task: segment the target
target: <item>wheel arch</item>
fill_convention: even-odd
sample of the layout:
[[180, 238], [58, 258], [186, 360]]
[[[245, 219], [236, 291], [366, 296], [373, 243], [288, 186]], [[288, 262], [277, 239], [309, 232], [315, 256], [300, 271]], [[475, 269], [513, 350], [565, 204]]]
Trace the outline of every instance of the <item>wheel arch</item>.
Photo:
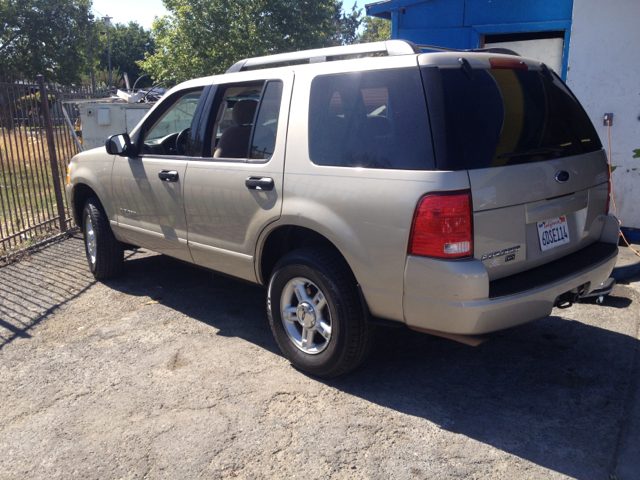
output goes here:
[[79, 230], [84, 231], [83, 211], [86, 201], [90, 198], [95, 197], [102, 207], [102, 204], [98, 195], [92, 187], [85, 183], [78, 183], [74, 185], [72, 192], [72, 212], [76, 225], [81, 229]]
[[324, 235], [310, 228], [291, 224], [277, 226], [265, 234], [258, 247], [256, 262], [256, 272], [259, 282], [263, 284], [267, 284], [274, 268], [277, 263], [283, 256], [292, 251], [302, 248], [314, 246], [322, 246], [330, 249], [343, 260], [353, 273], [353, 270], [345, 257], [337, 246]]

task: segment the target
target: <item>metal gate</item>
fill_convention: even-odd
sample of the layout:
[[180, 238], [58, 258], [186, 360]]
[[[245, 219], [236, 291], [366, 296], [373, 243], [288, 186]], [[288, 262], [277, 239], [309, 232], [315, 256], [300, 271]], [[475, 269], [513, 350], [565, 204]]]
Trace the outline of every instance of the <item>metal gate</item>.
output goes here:
[[88, 87], [65, 87], [57, 85], [46, 85], [40, 75], [37, 82], [15, 78], [0, 78], [0, 259], [13, 252], [34, 245], [66, 231], [71, 221], [63, 192], [68, 161], [79, 151], [69, 126], [78, 116], [76, 109], [64, 104], [70, 100], [106, 96], [102, 93], [90, 93]]

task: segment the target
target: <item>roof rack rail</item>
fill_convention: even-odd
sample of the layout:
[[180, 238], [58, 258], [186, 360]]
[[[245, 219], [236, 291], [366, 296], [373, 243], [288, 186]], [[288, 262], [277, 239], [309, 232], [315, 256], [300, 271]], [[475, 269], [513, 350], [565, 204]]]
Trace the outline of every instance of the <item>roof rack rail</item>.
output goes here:
[[426, 49], [430, 50], [448, 52], [472, 52], [487, 53], [506, 54], [510, 55], [521, 56], [516, 52], [509, 49], [498, 47], [493, 48], [471, 49], [463, 49], [465, 50], [429, 45], [417, 44], [417, 48]]
[[229, 68], [226, 73], [232, 73], [255, 68], [272, 68], [280, 64], [285, 64], [293, 62], [299, 62], [318, 63], [336, 60], [344, 56], [368, 54], [385, 53], [390, 56], [416, 54], [422, 52], [414, 43], [404, 40], [391, 40], [353, 45], [332, 47], [279, 54], [240, 60]]
[[437, 46], [432, 45], [418, 44], [417, 47], [421, 49], [425, 49], [437, 51], [452, 52], [460, 52], [464, 50], [461, 50], [452, 48]]
[[510, 49], [498, 47], [493, 47], [495, 48], [490, 48], [476, 49], [470, 50], [468, 51], [477, 52], [492, 53], [501, 54], [505, 54], [509, 55], [520, 56], [518, 53]]

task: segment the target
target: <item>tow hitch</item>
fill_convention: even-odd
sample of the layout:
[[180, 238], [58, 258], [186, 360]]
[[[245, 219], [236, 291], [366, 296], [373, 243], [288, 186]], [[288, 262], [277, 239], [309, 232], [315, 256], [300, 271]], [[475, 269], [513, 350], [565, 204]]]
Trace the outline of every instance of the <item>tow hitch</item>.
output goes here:
[[597, 288], [588, 294], [579, 296], [579, 299], [590, 298], [597, 297], [596, 303], [603, 304], [604, 296], [610, 294], [616, 284], [616, 280], [612, 277], [610, 277]]
[[604, 296], [610, 294], [616, 284], [616, 280], [613, 278], [609, 278], [598, 287], [587, 294], [589, 283], [576, 288], [557, 297], [554, 303], [554, 307], [562, 309], [568, 308], [584, 299], [597, 297], [596, 303], [602, 304], [604, 300]]
[[562, 309], [570, 308], [574, 303], [578, 303], [580, 297], [579, 293], [572, 290], [568, 292], [564, 293], [557, 297], [554, 303], [554, 307]]

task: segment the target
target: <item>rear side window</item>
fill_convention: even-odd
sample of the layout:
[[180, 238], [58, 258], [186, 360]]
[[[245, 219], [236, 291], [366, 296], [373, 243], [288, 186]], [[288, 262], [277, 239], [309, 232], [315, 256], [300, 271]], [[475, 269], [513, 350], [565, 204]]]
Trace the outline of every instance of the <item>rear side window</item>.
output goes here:
[[269, 81], [266, 86], [261, 100], [256, 122], [254, 129], [252, 143], [250, 150], [250, 159], [266, 160], [270, 159], [274, 151], [283, 86], [282, 81]]
[[429, 170], [434, 168], [433, 152], [429, 125], [419, 69], [411, 68], [319, 76], [312, 81], [310, 97], [309, 122], [309, 153], [311, 161], [318, 165], [388, 169]]
[[213, 103], [209, 120], [204, 126], [202, 135], [203, 139], [202, 157], [212, 157], [218, 159], [245, 159], [249, 161], [262, 162], [268, 161], [274, 154], [283, 88], [283, 82], [279, 80], [268, 80], [218, 85]]
[[493, 69], [476, 69], [466, 72], [461, 69], [441, 69], [433, 67], [424, 67], [423, 74], [433, 129], [438, 170], [475, 169], [536, 162], [593, 152], [602, 148], [597, 134], [585, 111], [561, 80], [550, 72], [527, 70]]

